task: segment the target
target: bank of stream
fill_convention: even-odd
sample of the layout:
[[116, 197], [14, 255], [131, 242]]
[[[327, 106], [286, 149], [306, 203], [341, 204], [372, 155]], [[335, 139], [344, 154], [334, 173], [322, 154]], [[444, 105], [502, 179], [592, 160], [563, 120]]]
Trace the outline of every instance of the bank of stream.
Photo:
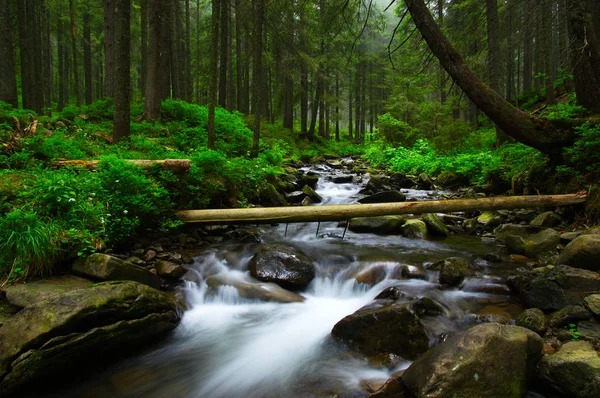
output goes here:
[[[231, 285], [209, 286], [206, 282], [209, 277], [216, 275], [243, 283], [255, 283], [248, 274], [248, 263], [260, 245], [232, 241], [213, 243], [194, 254], [195, 263], [188, 266], [185, 285], [178, 291], [188, 306], [180, 325], [167, 340], [151, 350], [95, 375], [92, 380], [60, 393], [60, 397], [222, 397], [367, 396], [395, 374], [407, 368], [412, 361], [396, 355], [366, 357], [359, 354], [345, 344], [331, 338], [331, 330], [341, 319], [373, 301], [386, 288], [393, 286], [412, 297], [429, 297], [443, 308], [443, 315], [425, 319], [431, 346], [482, 321], [496, 320], [507, 321], [516, 317], [522, 307], [506, 286], [506, 278], [519, 266], [506, 256], [498, 255], [500, 247], [493, 239], [478, 236], [452, 235], [443, 239], [412, 239], [397, 235], [379, 235], [353, 232], [336, 223], [307, 223], [261, 227], [261, 238], [264, 243], [279, 243], [299, 249], [316, 263], [316, 276], [307, 288], [297, 293], [305, 297], [305, 302], [285, 303], [267, 302], [240, 297], [239, 291]], [[333, 183], [333, 177], [341, 172], [320, 165], [317, 193], [323, 197], [323, 204], [356, 203], [367, 177], [355, 182]], [[462, 257], [478, 270], [458, 287], [444, 287], [438, 283], [439, 271], [431, 269], [429, 265], [449, 257]], [[404, 189], [408, 200], [437, 199], [443, 192]], [[403, 266], [413, 277], [399, 279], [396, 271]]]

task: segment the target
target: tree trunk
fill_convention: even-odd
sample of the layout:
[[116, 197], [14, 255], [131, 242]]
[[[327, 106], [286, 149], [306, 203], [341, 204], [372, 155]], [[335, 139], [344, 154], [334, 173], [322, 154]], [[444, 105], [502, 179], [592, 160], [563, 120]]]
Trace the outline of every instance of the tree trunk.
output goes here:
[[255, 118], [252, 150], [251, 157], [258, 157], [261, 125], [261, 111], [263, 100], [262, 96], [263, 88], [262, 54], [263, 50], [263, 33], [265, 9], [265, 0], [252, 0], [252, 4], [254, 12], [255, 31], [254, 44], [253, 86], [253, 113]]
[[83, 19], [83, 35], [84, 33], [83, 42], [84, 57], [85, 93], [85, 101], [86, 105], [92, 104], [93, 98], [92, 70], [91, 40], [90, 16], [89, 11], [89, 5], [88, 3]]
[[212, 22], [211, 49], [210, 78], [209, 87], [208, 118], [207, 126], [208, 144], [208, 149], [213, 150], [215, 146], [215, 135], [214, 131], [215, 119], [215, 109], [217, 102], [217, 90], [218, 68], [218, 61], [219, 51], [218, 47], [220, 28], [220, 16], [221, 0], [212, 0], [212, 9], [211, 24]]
[[141, 46], [140, 50], [141, 54], [140, 82], [140, 90], [142, 97], [145, 97], [145, 90], [147, 77], [148, 57], [148, 17], [149, 13], [148, 8], [148, 0], [141, 0], [140, 4], [141, 22]]
[[78, 65], [77, 54], [76, 38], [75, 17], [75, 13], [74, 0], [69, 0], [69, 9], [71, 29], [72, 47], [72, 55], [74, 78], [74, 86], [76, 101], [77, 106], [81, 106], [82, 103], [80, 89], [80, 82]]
[[115, 4], [115, 0], [104, 0], [104, 20], [103, 24], [104, 28], [104, 39], [105, 47], [104, 52], [105, 56], [104, 79], [104, 95], [107, 97], [113, 97], [114, 63], [113, 50], [115, 22], [113, 19]]
[[235, 0], [234, 10], [235, 8], [235, 29], [236, 67], [236, 83], [237, 87], [236, 91], [237, 95], [236, 100], [236, 110], [241, 111], [245, 108], [243, 104], [244, 103], [243, 90], [243, 66], [242, 59], [246, 57], [242, 53], [242, 18], [244, 18], [241, 9], [241, 0]]
[[64, 38], [64, 25], [60, 18], [57, 23], [57, 36], [58, 58], [58, 98], [57, 109], [60, 113], [66, 105], [68, 101], [68, 77], [66, 61], [67, 59]]
[[544, 54], [543, 62], [545, 79], [544, 77], [544, 83], [546, 90], [546, 104], [554, 104], [555, 100], [552, 75], [553, 76], [554, 72], [552, 69], [552, 35], [553, 37], [552, 26], [553, 14], [552, 9], [555, 1], [546, 1], [541, 4], [542, 29], [541, 44]]
[[43, 105], [46, 115], [51, 116], [52, 110], [53, 78], [53, 69], [52, 50], [50, 26], [50, 18], [49, 11], [46, 0], [42, 0], [40, 3], [41, 10], [40, 14], [41, 22], [40, 21], [41, 33], [40, 39], [42, 59], [41, 57], [43, 86], [43, 94], [44, 100]]
[[149, 22], [149, 44], [147, 60], [146, 74], [145, 98], [143, 120], [149, 120], [160, 119], [161, 115], [161, 86], [160, 82], [162, 81], [161, 56], [162, 43], [161, 36], [162, 23], [161, 22], [161, 0], [149, 0], [148, 18]]
[[189, 210], [177, 212], [178, 218], [186, 223], [235, 224], [258, 224], [332, 221], [343, 221], [358, 217], [375, 217], [389, 215], [460, 212], [465, 211], [506, 210], [524, 208], [534, 208], [557, 207], [585, 203], [587, 199], [586, 195], [547, 195], [502, 197], [471, 199], [425, 201], [396, 203], [309, 206], [258, 208], [220, 209], [200, 210]]
[[162, 0], [160, 3], [160, 16], [159, 20], [160, 24], [160, 67], [161, 71], [160, 90], [160, 97], [162, 101], [172, 96], [172, 67], [171, 63], [172, 59], [172, 52], [174, 43], [173, 36], [173, 2], [178, 0]]
[[41, 56], [37, 21], [37, 9], [35, 0], [19, 0], [17, 4], [19, 31], [19, 41], [21, 68], [22, 104], [24, 109], [30, 109], [39, 114], [43, 114], [43, 95], [40, 95], [42, 80], [42, 73], [40, 66]]
[[533, 77], [532, 73], [533, 65], [533, 31], [532, 26], [533, 4], [533, 0], [523, 0], [524, 19], [523, 36], [523, 91], [528, 92], [532, 90]]
[[336, 100], [335, 113], [335, 137], [336, 141], [340, 142], [340, 110], [339, 103], [340, 99], [339, 82], [339, 73], [336, 73], [335, 96]]
[[115, 58], [114, 67], [114, 86], [113, 90], [114, 108], [114, 120], [113, 143], [119, 142], [122, 138], [129, 137], [130, 133], [130, 111], [131, 89], [130, 72], [131, 36], [130, 32], [131, 10], [131, 5], [130, 0], [115, 0], [115, 11], [114, 18], [115, 22], [114, 39], [114, 47], [113, 49]]
[[223, 108], [227, 108], [227, 81], [228, 61], [227, 57], [228, 53], [228, 31], [229, 33], [227, 17], [228, 0], [220, 0], [220, 52], [219, 75], [219, 91], [218, 104]]
[[582, 106], [596, 112], [600, 112], [600, 62], [598, 59], [599, 54], [597, 51], [597, 39], [592, 22], [592, 18], [584, 0], [567, 0], [567, 6], [569, 21], [569, 27], [571, 39], [571, 63], [575, 80], [575, 89], [577, 96], [577, 103]]
[[564, 121], [553, 121], [534, 117], [514, 107], [497, 93], [484, 84], [468, 67], [461, 56], [454, 48], [442, 33], [422, 0], [405, 0], [414, 22], [434, 54], [442, 63], [447, 71], [470, 99], [493, 121], [509, 135], [518, 141], [550, 155], [560, 155], [563, 147], [573, 142], [573, 125]]
[[[447, 98], [445, 90], [446, 78], [446, 74], [442, 64], [440, 63], [439, 67], [440, 83], [440, 103], [443, 104], [445, 103]], [[444, 8], [445, 0], [437, 0], [438, 22], [441, 28], [445, 27], [444, 26]]]
[[350, 141], [354, 140], [353, 139], [353, 90], [352, 81], [353, 75], [352, 71], [349, 71], [348, 76], [349, 76], [348, 81], [348, 132]]
[[17, 109], [18, 105], [18, 99], [16, 75], [15, 51], [14, 44], [14, 26], [12, 20], [12, 14], [10, 6], [11, 0], [0, 0], [0, 101], [8, 103]]

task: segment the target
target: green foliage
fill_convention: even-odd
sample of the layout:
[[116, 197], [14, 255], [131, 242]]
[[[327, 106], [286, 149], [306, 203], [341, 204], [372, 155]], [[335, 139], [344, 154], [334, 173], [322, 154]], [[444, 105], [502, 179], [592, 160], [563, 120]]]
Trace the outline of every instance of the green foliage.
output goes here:
[[600, 127], [586, 123], [575, 129], [577, 138], [578, 138], [572, 147], [565, 149], [566, 159], [570, 165], [580, 172], [588, 172], [598, 177], [598, 170], [600, 170]]
[[581, 333], [577, 331], [577, 325], [572, 323], [571, 322], [568, 326], [568, 329], [571, 334], [571, 340], [573, 341], [577, 341], [581, 337]]
[[403, 146], [412, 146], [420, 132], [406, 123], [395, 118], [389, 113], [387, 113], [378, 117], [378, 124], [377, 124], [379, 131], [388, 143], [395, 144], [399, 144]]
[[0, 272], [10, 279], [17, 278], [24, 275], [28, 277], [47, 276], [52, 273], [55, 259], [58, 254], [57, 235], [57, 228], [55, 224], [46, 220], [33, 211], [17, 209], [0, 218]]

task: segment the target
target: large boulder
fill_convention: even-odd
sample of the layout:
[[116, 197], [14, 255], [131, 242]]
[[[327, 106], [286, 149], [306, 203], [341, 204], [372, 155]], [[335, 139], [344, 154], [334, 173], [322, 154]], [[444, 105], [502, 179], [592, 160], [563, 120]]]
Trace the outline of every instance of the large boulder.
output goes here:
[[400, 231], [402, 235], [408, 238], [423, 239], [427, 236], [427, 228], [426, 224], [422, 220], [416, 219], [409, 219], [401, 226]]
[[465, 259], [458, 257], [451, 257], [434, 264], [432, 267], [439, 267], [440, 272], [439, 279], [440, 283], [451, 286], [459, 286], [465, 278], [474, 274], [471, 264]]
[[560, 234], [553, 229], [548, 228], [543, 230], [536, 234], [531, 236], [525, 237], [513, 235], [506, 236], [505, 243], [507, 250], [509, 254], [521, 254], [529, 257], [534, 258], [541, 254], [541, 253], [553, 251], [560, 242]]
[[307, 185], [306, 185], [302, 188], [302, 192], [305, 196], [310, 198], [313, 202], [314, 203], [319, 203], [323, 201], [323, 200], [322, 196], [317, 193], [314, 189]]
[[367, 217], [363, 217], [353, 218], [350, 220], [348, 228], [352, 231], [358, 233], [368, 233], [385, 234], [396, 233], [405, 222], [405, 219], [401, 216], [397, 216], [389, 215], [391, 216]]
[[428, 315], [439, 315], [442, 311], [441, 307], [430, 299], [426, 298], [420, 298], [407, 303], [390, 302], [385, 300], [381, 306], [369, 305], [342, 319], [335, 325], [332, 331], [332, 336], [348, 343], [362, 353], [370, 356], [385, 352], [396, 354], [409, 359], [414, 359], [428, 349], [430, 340], [425, 326], [421, 318]]
[[302, 252], [295, 248], [281, 244], [265, 244], [260, 247], [252, 258], [248, 266], [252, 276], [263, 282], [273, 282], [287, 289], [294, 290], [300, 290], [306, 288], [315, 277], [316, 271], [314, 263]]
[[120, 259], [106, 254], [94, 253], [84, 260], [81, 259], [75, 262], [72, 267], [73, 272], [92, 279], [101, 281], [118, 280], [126, 280], [133, 281], [145, 284], [154, 288], [160, 288], [161, 283], [159, 278], [144, 268]]
[[379, 203], [403, 202], [406, 201], [406, 195], [398, 191], [384, 191], [366, 197], [357, 201], [362, 204]]
[[428, 232], [433, 235], [440, 236], [444, 237], [449, 235], [449, 229], [437, 215], [433, 213], [427, 213], [422, 215], [422, 219], [425, 223], [427, 227]]
[[557, 267], [549, 266], [519, 273], [510, 277], [507, 284], [517, 292], [526, 308], [538, 308], [545, 311], [556, 311], [568, 305], [580, 305], [583, 298], [591, 294], [600, 293], [600, 274], [590, 271], [562, 265]]
[[0, 395], [23, 388], [33, 388], [47, 382], [72, 381], [74, 373], [89, 367], [96, 367], [105, 361], [121, 359], [124, 353], [151, 341], [175, 328], [180, 320], [179, 312], [174, 301], [162, 292], [129, 280], [96, 284], [90, 287], [56, 295], [25, 308], [18, 313], [0, 329]]
[[502, 218], [498, 212], [494, 211], [486, 211], [477, 217], [477, 222], [485, 228], [494, 228], [500, 225], [502, 221]]
[[437, 184], [444, 188], [449, 189], [455, 189], [461, 187], [467, 187], [470, 183], [469, 179], [465, 176], [461, 174], [455, 172], [449, 171], [445, 171], [440, 174], [437, 178]]
[[565, 247], [558, 260], [559, 264], [564, 264], [579, 268], [600, 272], [600, 235], [596, 234], [591, 234], [589, 235], [582, 235], [576, 238]]
[[206, 283], [209, 287], [209, 295], [216, 295], [221, 288], [231, 287], [235, 288], [240, 297], [245, 299], [272, 302], [288, 303], [301, 302], [305, 301], [304, 297], [290, 291], [286, 290], [279, 286], [273, 283], [267, 283], [261, 282], [244, 274], [238, 275], [227, 273], [222, 273], [211, 276], [206, 279]]
[[494, 229], [494, 234], [497, 241], [504, 243], [507, 236], [518, 236], [525, 237], [530, 235], [534, 233], [535, 229], [531, 227], [526, 225], [514, 224], [503, 224]]
[[541, 359], [543, 343], [538, 335], [525, 328], [494, 323], [484, 323], [454, 336], [430, 350], [416, 360], [405, 372], [402, 378], [404, 384], [417, 398], [426, 397], [446, 398], [461, 397], [520, 398], [525, 395], [529, 378], [534, 375], [537, 363]]
[[592, 294], [588, 296], [586, 296], [583, 300], [584, 306], [595, 316], [600, 318], [600, 294]]
[[547, 385], [549, 384], [563, 396], [582, 398], [595, 398], [600, 396], [600, 358], [590, 343], [583, 341], [573, 341], [563, 345], [559, 351], [552, 355], [546, 355], [539, 364], [538, 371], [539, 378]]
[[593, 314], [582, 306], [572, 305], [568, 305], [559, 310], [552, 313], [547, 318], [549, 326], [555, 328], [559, 328], [582, 321], [588, 320], [592, 318]]
[[319, 180], [319, 176], [316, 174], [307, 174], [298, 177], [297, 186], [300, 189], [306, 185], [307, 185], [315, 190]]
[[178, 279], [182, 277], [187, 271], [187, 269], [181, 265], [170, 261], [164, 260], [157, 260], [155, 265], [158, 275], [163, 278], [172, 279]]
[[543, 335], [547, 329], [547, 323], [545, 315], [540, 309], [536, 308], [531, 308], [525, 310], [518, 315], [516, 321], [516, 325], [526, 328], [540, 335]]
[[274, 207], [287, 206], [288, 204], [285, 198], [277, 189], [274, 185], [268, 183], [261, 189], [260, 194], [260, 205], [267, 207]]
[[359, 193], [366, 193], [371, 194], [383, 191], [390, 191], [390, 185], [388, 181], [384, 177], [376, 176], [371, 176], [369, 180], [366, 184], [364, 188]]
[[535, 219], [531, 221], [530, 225], [534, 227], [547, 228], [552, 228], [558, 226], [561, 222], [561, 218], [555, 212], [550, 211], [539, 214]]
[[64, 275], [47, 279], [39, 280], [26, 283], [20, 283], [9, 286], [4, 289], [7, 301], [11, 304], [20, 307], [27, 307], [36, 303], [42, 301], [55, 295], [87, 287], [93, 284], [90, 280], [71, 275]]

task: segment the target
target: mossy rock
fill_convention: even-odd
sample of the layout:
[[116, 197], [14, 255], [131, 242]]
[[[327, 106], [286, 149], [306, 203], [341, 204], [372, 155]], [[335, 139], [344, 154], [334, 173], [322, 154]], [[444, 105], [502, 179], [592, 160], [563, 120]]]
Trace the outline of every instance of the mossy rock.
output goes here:
[[470, 397], [487, 398], [522, 398], [527, 390], [527, 383], [535, 373], [536, 366], [542, 354], [543, 342], [538, 335], [525, 328], [494, 323], [484, 323], [450, 338], [420, 356], [405, 372], [402, 378], [404, 384], [416, 397], [425, 397], [434, 396], [438, 398]]
[[531, 258], [536, 258], [542, 253], [554, 251], [560, 242], [560, 234], [555, 230], [547, 228], [534, 235], [526, 237], [511, 235], [506, 236], [505, 243], [507, 250], [509, 254], [521, 254]]
[[440, 283], [451, 286], [459, 286], [465, 278], [474, 274], [471, 264], [463, 258], [455, 257], [451, 257], [432, 265], [432, 268], [439, 268], [440, 272], [440, 276], [439, 277]]
[[335, 325], [332, 331], [332, 337], [347, 342], [361, 353], [371, 356], [386, 352], [396, 354], [409, 359], [413, 359], [427, 350], [429, 346], [429, 338], [425, 324], [420, 320], [423, 316], [440, 314], [443, 309], [429, 298], [415, 299], [408, 303], [392, 303], [381, 307], [371, 308], [367, 306], [344, 318]]
[[101, 364], [103, 360], [120, 360], [123, 353], [147, 343], [175, 328], [180, 320], [179, 311], [174, 301], [161, 292], [142, 284], [128, 281], [99, 283], [90, 287], [56, 295], [25, 308], [19, 312], [0, 329], [0, 393], [7, 393], [23, 388], [34, 388], [37, 381], [47, 381], [72, 380], [72, 374], [86, 367]]
[[351, 219], [348, 227], [352, 232], [361, 233], [390, 234], [398, 232], [401, 226], [405, 223], [405, 219], [401, 216], [395, 216], [366, 217], [359, 217]]
[[72, 275], [64, 275], [41, 280], [34, 281], [26, 283], [20, 283], [9, 286], [4, 289], [7, 301], [12, 304], [19, 307], [27, 307], [36, 303], [42, 301], [55, 295], [71, 291], [88, 287], [94, 283], [92, 281]]
[[319, 203], [323, 201], [323, 200], [322, 196], [317, 193], [314, 189], [307, 185], [305, 185], [302, 189], [302, 193], [308, 197], [315, 203]]
[[518, 315], [516, 321], [516, 325], [522, 327], [526, 328], [540, 335], [543, 335], [547, 329], [547, 323], [545, 315], [540, 309], [536, 308], [531, 308], [525, 310]]
[[96, 280], [104, 281], [115, 280], [126, 280], [133, 281], [145, 284], [154, 288], [160, 288], [161, 283], [159, 278], [144, 268], [120, 259], [106, 254], [96, 253], [91, 255], [85, 260], [80, 259], [75, 262], [72, 267], [73, 272], [86, 277]]
[[600, 358], [590, 343], [582, 341], [575, 341], [564, 344], [558, 352], [552, 355], [546, 355], [539, 364], [538, 373], [539, 377], [551, 386], [563, 396], [571, 396], [581, 398], [595, 398], [600, 396]]
[[560, 217], [555, 212], [549, 211], [538, 215], [535, 219], [531, 221], [530, 225], [534, 227], [545, 228], [552, 228], [558, 226], [562, 221]]
[[236, 277], [225, 273], [210, 276], [205, 282], [209, 287], [208, 293], [212, 295], [217, 294], [218, 290], [222, 287], [230, 286], [236, 289], [240, 297], [251, 300], [257, 300], [269, 302], [290, 303], [301, 302], [306, 301], [304, 297], [293, 292], [286, 290], [279, 286], [273, 283], [266, 283], [260, 282], [255, 279], [248, 277]]
[[422, 220], [416, 219], [410, 219], [405, 222], [400, 229], [402, 235], [408, 238], [421, 239], [425, 239], [427, 235], [427, 228], [426, 224]]
[[565, 247], [558, 260], [559, 264], [565, 264], [574, 267], [586, 269], [598, 272], [600, 271], [600, 235], [596, 234], [590, 234], [588, 235], [582, 235], [576, 238]]
[[381, 203], [385, 203], [406, 202], [406, 195], [398, 191], [384, 191], [366, 197], [357, 201], [362, 204]]
[[427, 213], [422, 215], [422, 219], [425, 223], [427, 227], [428, 232], [432, 234], [432, 235], [441, 236], [445, 237], [449, 235], [449, 229], [437, 215], [433, 213]]
[[298, 249], [281, 244], [263, 244], [257, 251], [250, 261], [248, 267], [252, 276], [263, 282], [273, 282], [287, 289], [294, 290], [300, 290], [305, 289], [314, 278], [316, 273], [314, 262]]
[[526, 237], [535, 233], [536, 229], [526, 225], [514, 224], [503, 224], [494, 229], [494, 233], [495, 237], [498, 242], [504, 243], [507, 236], [515, 236]]

